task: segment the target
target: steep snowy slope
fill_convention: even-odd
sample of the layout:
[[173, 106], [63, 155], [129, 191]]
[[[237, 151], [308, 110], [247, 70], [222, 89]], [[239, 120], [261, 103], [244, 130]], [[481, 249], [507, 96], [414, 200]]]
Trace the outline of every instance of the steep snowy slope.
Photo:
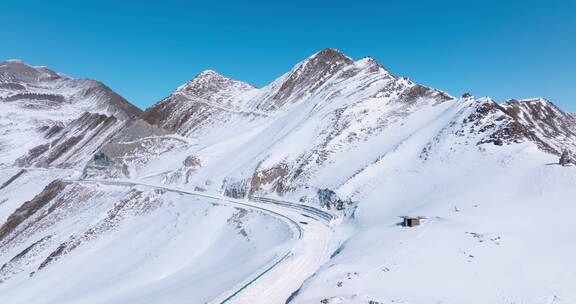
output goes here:
[[[242, 280], [253, 272], [286, 251], [285, 242], [291, 238], [291, 231], [274, 217], [252, 210], [219, 205], [219, 200], [201, 199], [154, 188], [103, 185], [86, 183], [71, 183], [55, 180], [50, 183], [36, 196], [22, 205], [8, 218], [0, 229], [0, 293], [4, 302], [11, 303], [203, 303], [210, 300]], [[1, 190], [10, 200], [17, 199], [16, 183]]]
[[[109, 120], [125, 121], [140, 114], [140, 110], [129, 103], [100, 82], [87, 79], [74, 79], [52, 71], [45, 67], [33, 67], [15, 59], [0, 63], [0, 164], [12, 164], [16, 159], [25, 155], [29, 150], [34, 149], [30, 154], [39, 154], [39, 151], [47, 151], [51, 141], [59, 135], [72, 121], [77, 120], [76, 124], [94, 124], [87, 127], [95, 127], [96, 121], [104, 119], [103, 116], [95, 117], [86, 113], [106, 115]], [[68, 145], [77, 138], [68, 137]], [[110, 127], [113, 123], [108, 121], [106, 126]]]
[[[575, 287], [576, 265], [572, 257], [576, 249], [572, 241], [576, 226], [570, 216], [576, 211], [574, 200], [576, 193], [576, 169], [558, 166], [556, 157], [542, 153], [529, 144], [505, 147], [490, 147], [482, 153], [469, 150], [453, 154], [447, 158], [435, 158], [423, 163], [411, 150], [413, 145], [427, 141], [425, 133], [420, 132], [376, 165], [369, 176], [359, 178], [342, 189], [344, 193], [352, 190], [355, 185], [364, 185], [359, 189], [355, 189], [359, 204], [354, 222], [358, 234], [348, 240], [339, 253], [300, 289], [299, 295], [292, 303], [442, 303], [574, 303], [576, 299]], [[400, 226], [400, 215], [423, 216], [428, 218], [421, 227], [407, 228]]]

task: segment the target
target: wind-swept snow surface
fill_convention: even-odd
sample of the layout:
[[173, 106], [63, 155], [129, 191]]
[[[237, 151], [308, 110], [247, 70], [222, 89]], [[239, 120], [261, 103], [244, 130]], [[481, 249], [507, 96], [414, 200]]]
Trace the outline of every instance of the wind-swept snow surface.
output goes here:
[[[32, 216], [25, 220], [25, 229], [7, 234], [3, 239], [1, 276], [4, 281], [0, 286], [3, 301], [10, 303], [158, 303], [163, 302], [176, 303], [205, 302], [228, 290], [258, 269], [289, 251], [293, 232], [280, 220], [266, 213], [240, 206], [221, 205], [219, 200], [183, 194], [156, 188], [119, 186], [88, 183], [72, 183], [63, 185], [53, 201], [44, 206], [39, 217]], [[69, 206], [54, 206], [63, 203], [70, 196]], [[58, 263], [58, 259], [65, 259], [66, 263]]]
[[[484, 155], [471, 153], [454, 157], [447, 161], [435, 160], [427, 164], [415, 162], [403, 148], [398, 149], [390, 159], [380, 162], [366, 187], [358, 195], [362, 196], [356, 215], [357, 234], [347, 241], [341, 252], [306, 283], [293, 303], [318, 303], [327, 298], [326, 303], [366, 303], [373, 301], [380, 303], [572, 303], [576, 301], [576, 263], [572, 257], [576, 249], [572, 241], [576, 227], [571, 215], [576, 211], [576, 170], [567, 170], [555, 163], [556, 157], [547, 155], [527, 146], [502, 151], [491, 149]], [[408, 228], [400, 226], [400, 215], [427, 216], [422, 226]]]

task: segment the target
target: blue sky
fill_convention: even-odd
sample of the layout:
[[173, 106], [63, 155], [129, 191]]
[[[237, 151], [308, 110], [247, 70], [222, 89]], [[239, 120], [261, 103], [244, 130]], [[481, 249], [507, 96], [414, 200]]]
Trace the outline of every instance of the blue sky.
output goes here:
[[21, 59], [33, 65], [44, 65], [73, 77], [85, 77], [100, 80], [141, 108], [149, 107], [204, 69], [213, 69], [227, 76], [259, 86], [263, 86], [290, 69], [295, 64], [322, 48], [333, 47], [356, 59], [370, 55], [396, 75], [410, 77], [413, 81], [447, 91], [456, 96], [468, 91], [477, 96], [491, 96], [500, 101], [510, 98], [546, 97], [565, 109], [576, 113], [576, 1], [559, 0], [555, 1], [337, 1], [168, 1], [4, 1], [0, 6], [0, 60]]

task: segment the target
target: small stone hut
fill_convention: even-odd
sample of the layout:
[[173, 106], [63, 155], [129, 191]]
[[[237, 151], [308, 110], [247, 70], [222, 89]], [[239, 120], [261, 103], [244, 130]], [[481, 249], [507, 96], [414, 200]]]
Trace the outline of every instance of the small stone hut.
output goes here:
[[401, 216], [401, 217], [403, 220], [402, 226], [407, 227], [413, 227], [418, 226], [422, 224], [422, 220], [426, 218], [421, 216], [416, 217], [406, 216]]

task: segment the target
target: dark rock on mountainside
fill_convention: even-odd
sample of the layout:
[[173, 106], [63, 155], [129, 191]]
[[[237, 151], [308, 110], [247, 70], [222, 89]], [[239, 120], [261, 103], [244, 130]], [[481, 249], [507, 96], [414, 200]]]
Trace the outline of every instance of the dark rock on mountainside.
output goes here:
[[60, 95], [51, 94], [31, 93], [16, 93], [18, 94], [11, 95], [4, 99], [4, 102], [9, 102], [21, 100], [31, 100], [46, 101], [58, 103], [62, 103], [66, 102], [66, 98], [64, 96]]
[[334, 74], [346, 66], [354, 62], [353, 60], [335, 49], [327, 48], [317, 53], [309, 58], [292, 70], [275, 94], [270, 97], [269, 101], [258, 106], [261, 109], [269, 111], [281, 107], [286, 100], [299, 98], [303, 95], [313, 93], [317, 90]]
[[66, 186], [66, 183], [59, 180], [55, 180], [45, 187], [43, 191], [31, 200], [25, 203], [10, 215], [4, 224], [0, 228], [0, 245], [8, 243], [10, 234], [22, 223], [29, 217], [38, 211], [46, 204], [56, 197]]
[[104, 115], [85, 112], [82, 116], [73, 121], [64, 128], [57, 130], [52, 130], [51, 135], [46, 138], [53, 138], [50, 143], [40, 145], [32, 149], [25, 155], [16, 160], [16, 165], [23, 167], [33, 166], [46, 167], [68, 167], [80, 164], [88, 159], [104, 144], [110, 141], [113, 137], [117, 135], [116, 131], [123, 127], [125, 123], [115, 118]]
[[88, 99], [91, 98], [97, 98], [106, 101], [102, 103], [103, 107], [108, 110], [110, 114], [120, 119], [134, 118], [138, 117], [142, 115], [143, 111], [130, 103], [125, 99], [107, 86], [102, 83], [93, 80], [89, 80], [89, 82], [93, 82], [93, 86], [86, 88], [82, 93], [84, 98]]
[[576, 165], [576, 159], [573, 154], [569, 151], [568, 150], [564, 150], [559, 160], [559, 164], [563, 166], [572, 166]]
[[507, 144], [521, 143], [527, 141], [533, 142], [540, 149], [551, 154], [560, 155], [565, 147], [576, 148], [576, 120], [574, 116], [561, 110], [548, 100], [542, 99], [510, 100], [502, 104], [498, 104], [490, 99], [484, 99], [472, 114], [465, 118], [464, 123], [478, 126], [478, 131], [487, 135], [477, 144], [491, 143], [500, 146]]
[[225, 77], [211, 70], [207, 70], [197, 75], [190, 81], [180, 87], [169, 96], [145, 111], [142, 117], [151, 124], [157, 125], [165, 129], [184, 134], [188, 134], [200, 127], [215, 121], [226, 121], [230, 115], [242, 115], [239, 105], [237, 103], [237, 97], [243, 93], [255, 89], [251, 85]]
[[16, 174], [10, 178], [0, 186], [0, 190], [4, 189], [21, 176], [27, 172], [26, 169], [22, 169]]

